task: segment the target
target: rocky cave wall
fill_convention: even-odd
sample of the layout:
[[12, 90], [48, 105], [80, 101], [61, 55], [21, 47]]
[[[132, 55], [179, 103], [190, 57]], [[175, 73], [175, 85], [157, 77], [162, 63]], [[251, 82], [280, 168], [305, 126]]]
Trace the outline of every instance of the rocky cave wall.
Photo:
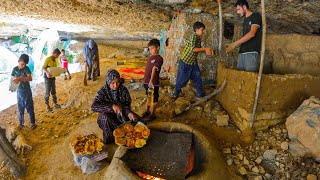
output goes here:
[[[89, 26], [89, 31], [73, 35], [77, 37], [90, 37], [92, 36], [97, 38], [108, 39], [118, 38], [123, 39], [142, 39], [154, 37], [154, 35], [158, 33], [164, 23], [170, 21], [170, 12], [152, 5], [130, 3], [130, 1], [124, 2], [116, 2], [112, 0], [90, 0], [92, 1], [74, 0], [38, 1], [32, 1], [20, 0], [12, 1], [0, 0], [0, 9], [1, 19], [5, 16], [11, 20], [11, 22], [20, 21], [18, 17], [34, 18], [38, 20], [53, 21], [63, 22], [65, 24], [75, 24]], [[56, 29], [62, 28], [55, 25], [56, 27], [49, 26]], [[33, 23], [29, 21], [29, 25]]]
[[[216, 52], [218, 48], [219, 38], [219, 22], [218, 17], [210, 14], [205, 13], [199, 14], [185, 13], [181, 13], [174, 19], [171, 25], [167, 36], [169, 39], [169, 45], [164, 48], [164, 52], [163, 56], [164, 58], [164, 68], [167, 69], [170, 67], [169, 77], [172, 84], [174, 84], [176, 80], [177, 69], [178, 65], [180, 59], [184, 48], [189, 40], [191, 36], [194, 32], [192, 27], [195, 21], [199, 21], [204, 23], [206, 27], [206, 30], [202, 38], [202, 47], [212, 47]], [[199, 53], [198, 58], [198, 62], [200, 70], [201, 70], [204, 84], [212, 84], [216, 81], [217, 58], [212, 56], [210, 58], [203, 53]]]
[[[267, 28], [269, 32], [274, 32], [278, 34], [283, 34], [294, 33], [310, 35], [320, 35], [320, 13], [318, 12], [320, 7], [320, 1], [316, 0], [269, 0], [265, 1], [265, 5], [267, 22]], [[190, 7], [197, 8], [214, 15], [218, 15], [218, 4], [216, 1], [208, 0], [192, 0]], [[242, 19], [238, 18], [236, 13], [234, 5], [236, 1], [222, 1], [222, 8], [225, 19], [230, 22], [234, 23], [238, 23], [243, 21]], [[261, 0], [250, 0], [249, 3], [250, 9], [254, 11], [261, 11]]]
[[[215, 16], [218, 15], [218, 2], [209, 0], [193, 0], [189, 1], [183, 0], [83, 0], [32, 1], [20, 0], [12, 1], [0, 0], [0, 23], [5, 32], [0, 32], [0, 36], [4, 37], [13, 35], [18, 35], [23, 31], [41, 31], [50, 28], [54, 28], [60, 31], [69, 32], [75, 38], [116, 39], [141, 39], [146, 40], [158, 35], [164, 23], [169, 22], [173, 14], [178, 10], [185, 12], [205, 12]], [[305, 34], [320, 34], [320, 14], [317, 12], [320, 7], [320, 2], [315, 0], [306, 1], [304, 0], [287, 0], [283, 1], [271, 0], [265, 1], [267, 19], [268, 31], [280, 34], [294, 33]], [[222, 7], [224, 18], [228, 23], [235, 23], [242, 22], [242, 19], [238, 18], [235, 12], [234, 1], [222, 1]], [[260, 0], [250, 1], [250, 8], [254, 11], [260, 11]]]

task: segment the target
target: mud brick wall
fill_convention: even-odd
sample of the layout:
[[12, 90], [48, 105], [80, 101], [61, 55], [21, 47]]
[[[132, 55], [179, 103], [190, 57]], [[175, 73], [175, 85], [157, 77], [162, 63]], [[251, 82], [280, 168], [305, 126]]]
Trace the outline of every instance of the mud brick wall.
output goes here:
[[320, 36], [312, 36], [292, 34], [282, 35], [274, 35], [268, 34], [266, 43], [267, 57], [272, 63], [273, 73], [278, 74], [308, 74], [316, 76], [320, 76]]
[[[219, 35], [219, 21], [217, 16], [210, 15], [205, 13], [197, 14], [185, 13], [181, 13], [174, 19], [170, 27], [169, 36], [169, 46], [164, 48], [163, 52], [164, 62], [164, 68], [167, 69], [170, 65], [170, 72], [169, 76], [172, 84], [175, 84], [178, 64], [180, 57], [187, 42], [194, 31], [192, 27], [195, 21], [199, 21], [205, 24], [206, 29], [205, 33], [202, 38], [202, 47], [210, 47], [216, 50], [218, 49]], [[204, 85], [205, 84], [212, 84], [216, 81], [216, 76], [217, 62], [216, 57], [208, 57], [203, 53], [199, 53], [198, 58], [198, 63], [201, 70]]]
[[[296, 110], [303, 101], [311, 96], [320, 97], [320, 77], [318, 77], [307, 75], [263, 75], [261, 83], [260, 96], [258, 103], [257, 113], [256, 119], [253, 126], [253, 130], [256, 131], [260, 129], [264, 129], [268, 127], [284, 121], [292, 112]], [[217, 96], [217, 99], [227, 111], [236, 125], [243, 131], [248, 130], [254, 101], [257, 78], [257, 74], [250, 72], [240, 71], [225, 68], [221, 65], [219, 65], [218, 72], [218, 78], [217, 82], [220, 86], [224, 79], [227, 78], [227, 85], [223, 91]]]

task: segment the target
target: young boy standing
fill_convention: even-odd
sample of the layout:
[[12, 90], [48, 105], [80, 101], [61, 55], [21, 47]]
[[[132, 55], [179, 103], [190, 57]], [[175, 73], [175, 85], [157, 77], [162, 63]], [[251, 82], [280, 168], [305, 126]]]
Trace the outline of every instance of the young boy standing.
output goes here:
[[151, 108], [147, 102], [146, 110], [142, 115], [142, 119], [144, 119], [147, 121], [151, 121], [155, 119], [156, 118], [155, 114], [157, 106], [157, 104], [159, 96], [159, 92], [160, 78], [159, 76], [162, 64], [163, 64], [163, 58], [157, 53], [159, 53], [160, 45], [160, 41], [156, 39], [152, 39], [148, 44], [149, 52], [150, 50], [150, 55], [147, 61], [147, 64], [145, 69], [144, 80], [144, 87], [146, 91], [147, 96], [148, 94], [148, 90], [149, 88], [153, 88], [153, 104]]
[[211, 56], [212, 54], [212, 49], [210, 48], [202, 48], [201, 45], [201, 37], [203, 34], [205, 29], [205, 25], [203, 23], [199, 22], [195, 22], [193, 26], [194, 33], [192, 34], [190, 39], [187, 43], [186, 47], [185, 47], [180, 61], [179, 61], [177, 77], [176, 82], [176, 86], [173, 95], [173, 100], [176, 100], [181, 91], [182, 88], [187, 84], [190, 79], [196, 88], [196, 98], [200, 98], [204, 96], [202, 86], [202, 80], [200, 70], [197, 61], [197, 56], [199, 52], [205, 52], [207, 56]]
[[43, 66], [43, 70], [45, 71], [44, 75], [45, 83], [45, 104], [47, 105], [47, 109], [49, 112], [53, 110], [52, 109], [49, 104], [49, 102], [50, 92], [51, 92], [54, 105], [55, 108], [60, 108], [60, 106], [61, 105], [57, 104], [56, 90], [55, 81], [55, 77], [52, 77], [51, 73], [49, 72], [47, 68], [50, 67], [57, 67], [57, 59], [61, 53], [59, 49], [56, 48], [53, 52], [51, 56], [46, 59]]
[[70, 73], [68, 69], [68, 59], [65, 53], [65, 51], [63, 48], [61, 51], [61, 55], [59, 61], [62, 67], [63, 68], [67, 71], [63, 74], [65, 74], [65, 76], [64, 80], [67, 80], [67, 72], [69, 76], [69, 81], [71, 78], [71, 77]]
[[37, 128], [36, 127], [35, 120], [34, 107], [32, 95], [32, 91], [31, 90], [29, 81], [32, 81], [31, 71], [27, 65], [29, 61], [29, 56], [25, 54], [22, 54], [19, 59], [18, 61], [19, 65], [13, 68], [12, 74], [10, 75], [16, 78], [12, 81], [17, 84], [20, 82], [17, 91], [18, 114], [19, 118], [20, 126], [21, 128], [25, 127], [24, 120], [24, 110], [26, 109], [29, 115], [30, 120], [31, 124], [31, 129]]

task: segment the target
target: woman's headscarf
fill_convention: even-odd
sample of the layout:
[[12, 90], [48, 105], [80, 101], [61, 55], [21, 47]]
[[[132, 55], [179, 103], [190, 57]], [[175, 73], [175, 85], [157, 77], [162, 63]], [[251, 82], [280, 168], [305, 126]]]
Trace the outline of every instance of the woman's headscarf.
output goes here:
[[115, 103], [121, 106], [129, 105], [130, 107], [131, 102], [131, 98], [129, 92], [126, 87], [124, 87], [121, 83], [117, 90], [113, 90], [110, 88], [110, 84], [112, 81], [113, 80], [117, 78], [120, 78], [120, 75], [118, 71], [114, 69], [112, 69], [108, 71], [106, 75], [106, 85], [101, 89], [103, 90], [105, 95], [106, 95], [106, 100], [110, 102]]
[[94, 42], [90, 39], [88, 43], [89, 48], [92, 49], [94, 46]]
[[122, 109], [125, 116], [131, 112], [131, 98], [129, 92], [127, 88], [121, 84], [120, 85], [117, 90], [112, 90], [110, 87], [110, 83], [116, 78], [120, 78], [120, 76], [119, 72], [113, 69], [112, 69], [107, 72], [106, 77], [106, 84], [100, 89], [95, 97], [94, 101], [92, 105], [92, 110], [96, 112], [113, 113], [112, 105], [115, 104], [119, 105]]
[[84, 57], [87, 63], [90, 64], [91, 64], [93, 60], [93, 56], [96, 56], [97, 59], [98, 53], [98, 47], [95, 41], [91, 39], [85, 43], [85, 45], [83, 49]]
[[106, 77], [106, 84], [109, 86], [112, 81], [113, 80], [117, 78], [119, 78], [120, 81], [120, 75], [118, 71], [114, 69], [111, 69], [107, 72]]

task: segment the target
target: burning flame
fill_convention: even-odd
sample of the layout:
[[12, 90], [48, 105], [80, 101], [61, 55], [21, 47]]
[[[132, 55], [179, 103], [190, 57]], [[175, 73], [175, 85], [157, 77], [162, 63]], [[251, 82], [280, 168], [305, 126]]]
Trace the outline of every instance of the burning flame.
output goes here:
[[145, 179], [152, 180], [167, 180], [165, 179], [161, 179], [163, 178], [156, 177], [146, 174], [144, 174], [138, 171], [135, 172], [141, 177]]

